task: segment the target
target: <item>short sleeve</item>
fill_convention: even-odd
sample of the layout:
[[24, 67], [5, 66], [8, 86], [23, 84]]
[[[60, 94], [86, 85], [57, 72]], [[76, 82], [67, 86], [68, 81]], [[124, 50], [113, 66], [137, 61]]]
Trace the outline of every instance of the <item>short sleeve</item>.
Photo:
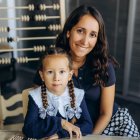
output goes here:
[[109, 78], [108, 81], [105, 86], [107, 87], [112, 85], [116, 83], [116, 81], [115, 70], [113, 65], [110, 61], [108, 68], [108, 74]]

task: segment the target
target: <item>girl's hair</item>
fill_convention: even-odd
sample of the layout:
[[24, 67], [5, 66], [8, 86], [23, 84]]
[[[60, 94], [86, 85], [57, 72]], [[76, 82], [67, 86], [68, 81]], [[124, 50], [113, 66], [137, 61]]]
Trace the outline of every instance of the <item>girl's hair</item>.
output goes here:
[[[64, 55], [68, 58], [69, 64], [69, 69], [72, 70], [72, 61], [70, 56], [67, 52], [66, 54], [66, 51], [59, 47], [52, 47], [54, 48], [50, 47], [52, 48], [47, 48], [46, 51], [45, 51], [40, 59], [40, 71], [44, 70], [43, 69], [43, 60], [49, 55], [55, 55], [60, 54]], [[71, 98], [70, 102], [71, 104], [71, 106], [74, 110], [76, 106], [75, 105], [75, 101], [74, 86], [72, 78], [70, 81], [68, 81], [69, 94]], [[48, 105], [47, 97], [46, 86], [44, 82], [42, 80], [41, 90], [41, 94], [43, 105], [44, 108], [46, 109]], [[75, 124], [75, 118], [74, 118], [71, 120], [73, 124], [74, 122]]]
[[66, 56], [69, 62], [69, 69], [72, 70], [72, 61], [69, 53], [68, 53], [63, 49], [60, 47], [50, 47], [46, 48], [45, 52], [43, 52], [42, 56], [41, 54], [39, 65], [40, 63], [39, 70], [42, 71], [43, 67], [43, 60], [49, 55], [54, 55], [61, 54]]
[[99, 30], [97, 42], [95, 46], [91, 52], [87, 55], [92, 59], [91, 65], [95, 68], [96, 68], [94, 75], [96, 75], [92, 78], [94, 78], [96, 84], [105, 85], [105, 84], [108, 80], [108, 74], [107, 69], [109, 61], [111, 61], [115, 66], [119, 66], [118, 62], [116, 61], [114, 57], [112, 57], [109, 53], [107, 39], [105, 31], [105, 27], [103, 19], [99, 11], [94, 7], [89, 6], [85, 5], [81, 5], [81, 6], [75, 9], [70, 15], [66, 21], [63, 30], [59, 35], [56, 41], [56, 43], [58, 46], [62, 46], [68, 53], [70, 51], [69, 40], [67, 37], [67, 32], [71, 30], [80, 20], [83, 16], [88, 14], [89, 15], [93, 16], [97, 21], [99, 25]]

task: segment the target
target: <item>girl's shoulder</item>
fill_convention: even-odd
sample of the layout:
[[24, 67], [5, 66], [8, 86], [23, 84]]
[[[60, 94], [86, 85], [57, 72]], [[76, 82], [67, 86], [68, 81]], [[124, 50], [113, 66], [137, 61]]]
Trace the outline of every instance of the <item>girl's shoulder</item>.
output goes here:
[[42, 103], [41, 92], [41, 86], [40, 86], [36, 88], [34, 88], [34, 89], [29, 91], [29, 95], [33, 98], [34, 102], [36, 103], [38, 107], [42, 107]]
[[81, 89], [75, 87], [74, 90], [75, 95], [77, 104], [79, 106], [81, 103], [84, 97], [85, 92], [83, 91], [85, 90]]
[[41, 96], [41, 87], [40, 86], [38, 87], [33, 89], [29, 91], [29, 95], [34, 98], [38, 98], [36, 97]]

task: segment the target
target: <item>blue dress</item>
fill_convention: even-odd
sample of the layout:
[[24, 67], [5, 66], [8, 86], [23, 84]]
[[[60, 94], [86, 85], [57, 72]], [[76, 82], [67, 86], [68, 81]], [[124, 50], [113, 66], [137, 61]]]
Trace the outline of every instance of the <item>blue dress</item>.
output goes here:
[[40, 87], [31, 91], [29, 95], [28, 110], [25, 118], [24, 125], [22, 130], [26, 137], [31, 138], [38, 138], [48, 137], [52, 135], [56, 134], [61, 138], [65, 137], [69, 137], [69, 133], [61, 127], [61, 120], [62, 118], [68, 120], [66, 121], [71, 121], [74, 115], [75, 116], [77, 120], [76, 124], [75, 125], [79, 127], [83, 135], [91, 134], [92, 132], [93, 127], [92, 122], [90, 118], [90, 116], [87, 110], [87, 107], [85, 103], [84, 96], [84, 91], [80, 89], [74, 88], [76, 99], [76, 111], [73, 112], [72, 108], [70, 106], [70, 98], [68, 94], [68, 88], [66, 88], [66, 89], [62, 96], [56, 96], [51, 93], [52, 92], [47, 91], [47, 100], [49, 105], [48, 105], [47, 109], [44, 109], [42, 104], [41, 93], [41, 87]]
[[[95, 83], [93, 77], [94, 74], [96, 70], [95, 68], [91, 67], [89, 58], [86, 62], [78, 71], [78, 75], [76, 78], [73, 74], [73, 77], [74, 85], [79, 88], [84, 89], [85, 93], [85, 98], [88, 109], [89, 112], [93, 123], [93, 127], [94, 127], [96, 122], [98, 119], [100, 115], [100, 106], [101, 90], [101, 86], [96, 84], [93, 83]], [[118, 104], [114, 102], [112, 117], [109, 123], [102, 133], [104, 135], [119, 136], [138, 137], [139, 137], [139, 134], [138, 129], [136, 125], [127, 108], [121, 108]], [[116, 80], [114, 68], [111, 62], [109, 62], [108, 69], [107, 68], [108, 74], [108, 80], [105, 84], [105, 87], [112, 86], [114, 83], [115, 85]]]
[[[77, 88], [84, 89], [85, 93], [85, 98], [88, 109], [93, 123], [93, 126], [97, 120], [99, 116], [100, 106], [101, 89], [101, 86], [96, 84], [93, 83], [95, 83], [93, 77], [95, 70], [90, 64], [88, 60], [87, 60], [85, 64], [80, 68], [79, 68], [78, 72], [78, 76], [76, 78], [73, 74], [73, 78], [74, 84]], [[109, 63], [108, 70], [108, 76], [109, 76], [108, 80], [105, 84], [106, 87], [115, 84], [116, 80], [114, 68], [112, 64], [113, 63]], [[112, 116], [113, 115], [117, 112], [118, 106], [115, 102], [114, 104]]]

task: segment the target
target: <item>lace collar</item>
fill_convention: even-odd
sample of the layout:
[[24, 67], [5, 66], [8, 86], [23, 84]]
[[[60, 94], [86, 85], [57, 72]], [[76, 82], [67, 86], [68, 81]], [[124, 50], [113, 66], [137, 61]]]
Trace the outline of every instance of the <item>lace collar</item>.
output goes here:
[[65, 118], [68, 120], [68, 119], [72, 119], [74, 116], [78, 119], [79, 119], [82, 111], [80, 107], [80, 105], [82, 101], [84, 95], [84, 91], [80, 89], [74, 88], [74, 90], [76, 98], [76, 107], [75, 109], [71, 108], [70, 102], [71, 98], [69, 96], [68, 86], [66, 89], [63, 94], [59, 96], [55, 95], [47, 90], [47, 94], [48, 106], [46, 109], [43, 107], [41, 96], [41, 87], [40, 87], [34, 90], [32, 90], [30, 94], [39, 108], [39, 116], [43, 119], [45, 119], [47, 115], [52, 116], [56, 116], [58, 112]]

